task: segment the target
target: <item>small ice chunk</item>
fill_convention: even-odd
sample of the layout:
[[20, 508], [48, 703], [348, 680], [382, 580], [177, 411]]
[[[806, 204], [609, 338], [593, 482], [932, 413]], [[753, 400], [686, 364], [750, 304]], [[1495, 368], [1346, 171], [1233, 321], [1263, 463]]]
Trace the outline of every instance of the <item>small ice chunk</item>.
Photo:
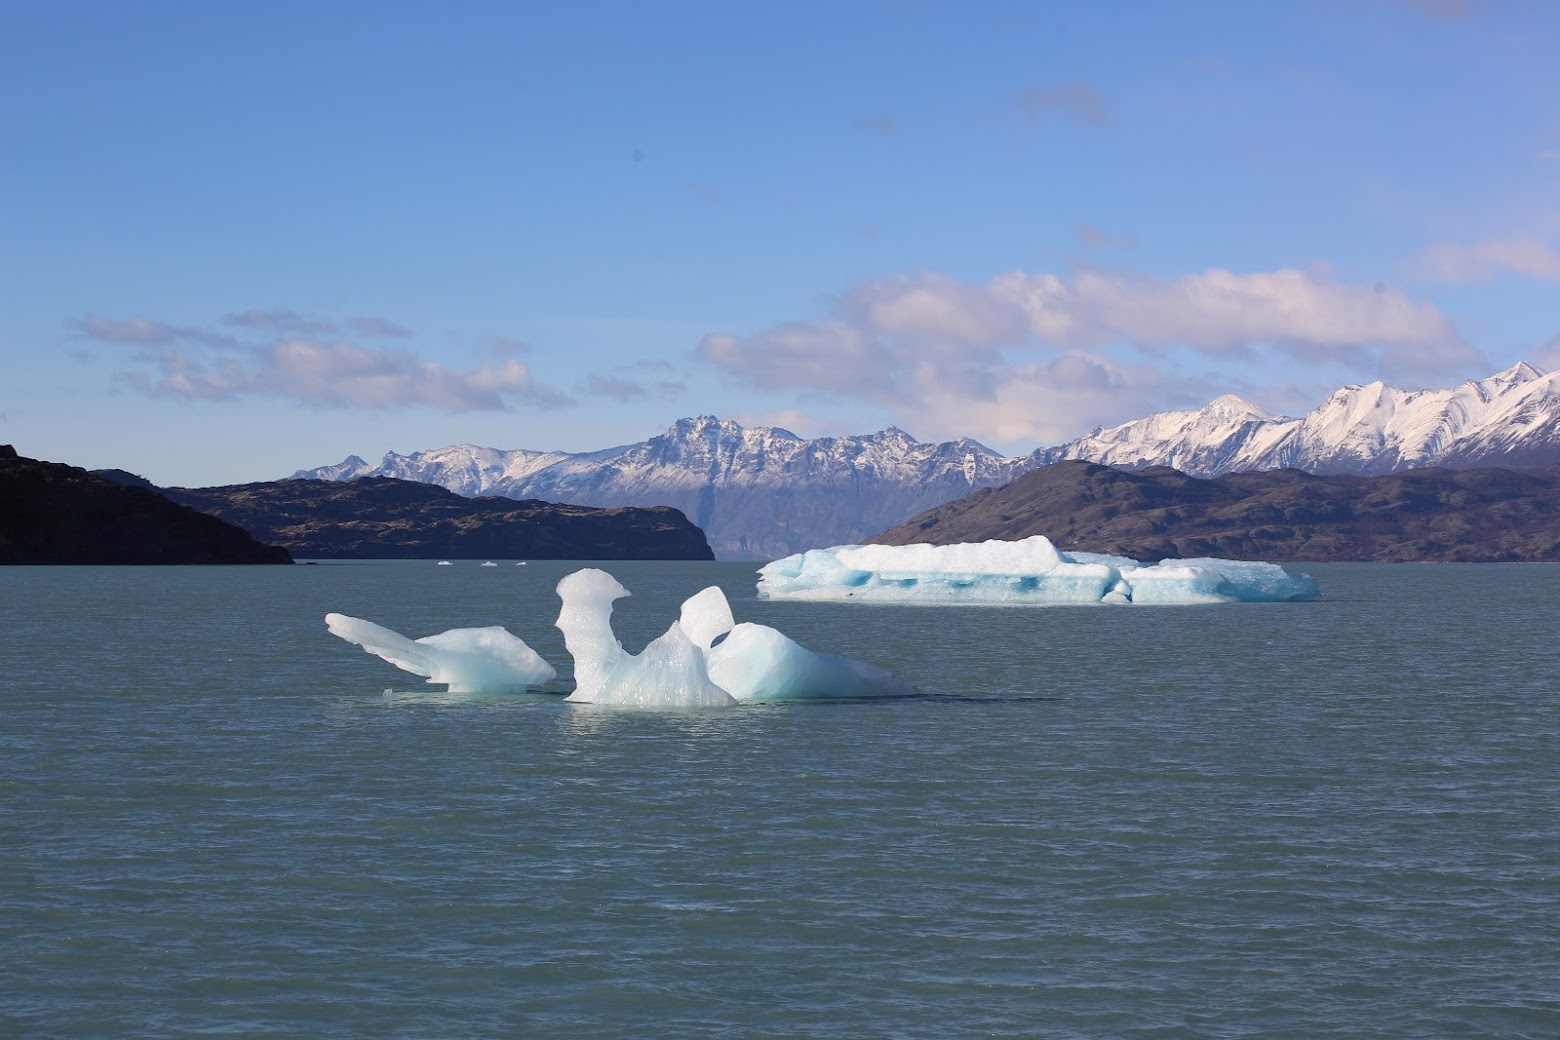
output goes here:
[[521, 692], [528, 686], [540, 685], [554, 679], [556, 671], [522, 640], [500, 627], [454, 629], [414, 640], [372, 622], [332, 612], [325, 619], [329, 632], [409, 672], [425, 677], [429, 683], [446, 683], [451, 693], [496, 693]]
[[864, 662], [809, 651], [772, 627], [748, 623], [734, 625], [726, 639], [709, 653], [709, 677], [740, 701], [838, 697], [907, 696], [918, 693], [915, 687], [884, 670]]

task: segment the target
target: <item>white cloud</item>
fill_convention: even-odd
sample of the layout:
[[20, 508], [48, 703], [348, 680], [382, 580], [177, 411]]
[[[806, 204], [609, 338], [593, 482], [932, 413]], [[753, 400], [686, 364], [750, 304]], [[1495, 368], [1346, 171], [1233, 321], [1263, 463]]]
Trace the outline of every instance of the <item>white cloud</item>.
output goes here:
[[1125, 366], [1106, 359], [1078, 354], [1066, 354], [1048, 361], [1005, 365], [992, 379], [986, 394], [967, 394], [940, 380], [935, 369], [919, 371], [914, 382], [919, 392], [911, 420], [930, 437], [972, 436], [999, 444], [1041, 445], [1061, 443], [1100, 423], [1145, 414], [1158, 408], [1164, 378], [1155, 366], [1144, 364]]
[[845, 296], [843, 310], [858, 323], [880, 335], [922, 342], [930, 347], [949, 343], [963, 346], [990, 345], [1014, 342], [1025, 334], [1025, 315], [1009, 301], [991, 292], [989, 287], [972, 285], [934, 273], [925, 273], [918, 277], [892, 276], [858, 286]]
[[778, 428], [809, 438], [828, 435], [823, 431], [840, 429], [841, 425], [838, 421], [820, 418], [798, 408], [787, 408], [779, 410], [759, 413], [738, 412], [730, 417], [747, 428], [763, 427]]
[[739, 337], [717, 332], [704, 337], [698, 348], [701, 357], [764, 388], [800, 387], [824, 390], [887, 389], [901, 364], [869, 331], [839, 320], [816, 322], [793, 322], [752, 337]]
[[[423, 406], [458, 412], [507, 409], [514, 406], [551, 407], [572, 403], [570, 397], [536, 382], [528, 365], [512, 356], [524, 347], [517, 341], [493, 341], [495, 360], [465, 369], [423, 360], [411, 349], [374, 347], [298, 334], [259, 343], [258, 338], [290, 329], [334, 330], [338, 323], [275, 309], [246, 311], [225, 316], [221, 324], [253, 333], [247, 343], [223, 334], [175, 326], [142, 318], [115, 320], [92, 316], [69, 324], [77, 337], [137, 347], [129, 356], [138, 367], [116, 377], [122, 385], [153, 396], [215, 401], [252, 397], [280, 398], [311, 406], [378, 409]], [[408, 338], [412, 332], [385, 318], [360, 316], [347, 319], [345, 325], [371, 337]]]
[[1134, 272], [1083, 269], [1069, 277], [1016, 273], [992, 281], [990, 289], [1026, 310], [1033, 333], [1043, 340], [1079, 350], [1126, 343], [1155, 354], [1182, 347], [1209, 356], [1231, 356], [1262, 346], [1277, 346], [1292, 354], [1374, 358], [1385, 370], [1418, 371], [1480, 360], [1437, 307], [1391, 287], [1339, 283], [1291, 269], [1243, 274], [1217, 269], [1165, 280]]
[[1165, 371], [1216, 364], [1226, 369], [1319, 360], [1389, 379], [1461, 378], [1486, 364], [1435, 306], [1389, 287], [1348, 284], [1292, 269], [1243, 274], [1217, 269], [1166, 280], [1134, 271], [1085, 268], [1066, 274], [1013, 272], [979, 286], [934, 273], [878, 279], [845, 292], [825, 318], [791, 322], [751, 336], [711, 333], [700, 345], [701, 357], [740, 379], [766, 389], [788, 388], [871, 402], [932, 433], [963, 432], [1004, 442], [1072, 436], [1087, 426], [1128, 418], [1159, 405], [1166, 388]]
[[1532, 235], [1522, 235], [1502, 240], [1487, 240], [1471, 244], [1441, 243], [1426, 251], [1417, 261], [1416, 270], [1427, 278], [1452, 283], [1486, 282], [1504, 271], [1537, 279], [1560, 280], [1560, 257], [1544, 240]]
[[682, 375], [670, 363], [659, 361], [641, 361], [630, 364], [618, 366], [609, 372], [593, 372], [578, 384], [576, 391], [584, 395], [602, 397], [623, 402], [673, 398], [686, 389], [686, 383]]
[[216, 346], [228, 346], [234, 344], [232, 338], [219, 333], [179, 326], [139, 317], [127, 319], [109, 319], [95, 314], [69, 322], [68, 327], [75, 338], [127, 346], [162, 347], [182, 342]]
[[223, 358], [216, 365], [175, 352], [160, 359], [161, 378], [146, 387], [153, 394], [216, 401], [246, 396], [280, 397], [315, 406], [381, 408], [422, 405], [454, 412], [505, 409], [511, 399], [541, 405], [562, 403], [561, 397], [537, 386], [527, 366], [514, 358], [465, 370], [422, 361], [409, 351], [373, 349], [346, 343], [323, 343], [291, 338], [254, 351], [246, 358]]

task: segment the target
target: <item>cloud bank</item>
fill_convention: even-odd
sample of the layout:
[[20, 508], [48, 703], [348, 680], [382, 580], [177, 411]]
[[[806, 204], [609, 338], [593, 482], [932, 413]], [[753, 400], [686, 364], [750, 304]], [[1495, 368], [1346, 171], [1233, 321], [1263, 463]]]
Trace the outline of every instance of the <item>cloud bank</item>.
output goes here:
[[425, 360], [408, 348], [382, 348], [319, 335], [347, 328], [367, 337], [405, 339], [412, 332], [388, 319], [358, 316], [341, 324], [284, 311], [252, 310], [224, 317], [221, 324], [246, 336], [275, 337], [258, 341], [140, 318], [118, 320], [92, 315], [70, 324], [76, 338], [131, 348], [132, 369], [118, 373], [117, 383], [150, 396], [196, 401], [225, 401], [254, 397], [279, 398], [314, 407], [381, 409], [424, 405], [453, 412], [502, 410], [516, 406], [551, 407], [570, 403], [570, 398], [537, 382], [526, 363], [495, 349], [496, 360], [462, 368]]
[[1421, 256], [1417, 265], [1418, 273], [1433, 280], [1452, 283], [1468, 283], [1489, 281], [1501, 274], [1508, 273], [1537, 279], [1560, 281], [1560, 257], [1544, 240], [1532, 235], [1521, 235], [1506, 239], [1492, 239], [1470, 244], [1441, 243], [1428, 250]]
[[1341, 283], [1293, 269], [1244, 273], [1218, 269], [1167, 279], [1129, 270], [1081, 269], [1066, 274], [1014, 272], [977, 285], [935, 273], [877, 279], [851, 288], [822, 318], [792, 321], [749, 336], [712, 332], [699, 344], [700, 357], [741, 381], [766, 389], [787, 389], [871, 402], [939, 434], [958, 431], [1003, 442], [1062, 440], [1091, 425], [1125, 418], [1159, 406], [1174, 369], [1190, 360], [1196, 367], [1232, 370], [1274, 357], [1333, 362], [1383, 378], [1408, 380], [1460, 377], [1486, 363], [1434, 305], [1387, 286]]

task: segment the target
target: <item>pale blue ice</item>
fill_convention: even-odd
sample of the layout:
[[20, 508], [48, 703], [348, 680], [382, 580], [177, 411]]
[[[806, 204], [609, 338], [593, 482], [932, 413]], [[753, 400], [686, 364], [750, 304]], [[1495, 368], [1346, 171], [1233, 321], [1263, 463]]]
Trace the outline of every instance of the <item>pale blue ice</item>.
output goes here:
[[[635, 655], [624, 650], [611, 625], [614, 601], [631, 595], [610, 573], [586, 568], [566, 576], [556, 587], [562, 605], [556, 624], [574, 664], [575, 687], [567, 701], [627, 707], [686, 708], [728, 706], [750, 701], [914, 695], [916, 688], [888, 672], [864, 662], [809, 651], [774, 628], [750, 623], [736, 624], [725, 595], [714, 585], [689, 598], [666, 632]], [[332, 613], [325, 618], [330, 631], [405, 670], [447, 684], [453, 693], [515, 692], [552, 680], [556, 672], [522, 640], [502, 628], [458, 629], [414, 641], [371, 622]]]
[[446, 684], [451, 693], [510, 693], [546, 683], [556, 677], [555, 669], [525, 643], [501, 627], [455, 629], [414, 640], [372, 622], [332, 612], [324, 618], [329, 631], [408, 672], [426, 677], [427, 683]]
[[773, 599], [943, 604], [1192, 604], [1314, 600], [1320, 589], [1310, 576], [1289, 572], [1277, 564], [1204, 558], [1164, 560], [1153, 564], [1103, 554], [1059, 552], [1043, 535], [1017, 541], [992, 541], [951, 545], [839, 546], [796, 554], [768, 564], [759, 570], [758, 596]]

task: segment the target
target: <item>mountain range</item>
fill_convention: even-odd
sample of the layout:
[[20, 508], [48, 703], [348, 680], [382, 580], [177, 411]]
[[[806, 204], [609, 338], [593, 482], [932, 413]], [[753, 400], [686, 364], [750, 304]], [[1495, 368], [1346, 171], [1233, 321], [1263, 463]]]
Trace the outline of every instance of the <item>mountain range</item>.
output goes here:
[[718, 558], [775, 558], [808, 548], [856, 542], [926, 510], [978, 490], [1007, 484], [1028, 471], [1068, 459], [1132, 468], [1167, 466], [1199, 478], [1254, 470], [1295, 469], [1322, 474], [1376, 475], [1434, 466], [1458, 469], [1485, 467], [1539, 468], [1560, 463], [1560, 376], [1524, 362], [1495, 375], [1448, 389], [1404, 391], [1379, 382], [1342, 387], [1317, 409], [1300, 417], [1278, 416], [1229, 394], [1200, 409], [1159, 413], [1091, 433], [1067, 443], [1008, 458], [970, 439], [927, 444], [894, 427], [872, 435], [803, 439], [781, 428], [753, 427], [708, 416], [678, 420], [663, 434], [638, 443], [585, 453], [502, 450], [465, 444], [404, 455], [390, 452], [376, 465], [353, 455], [339, 464], [297, 472], [294, 477], [334, 480], [384, 476], [435, 484], [466, 496], [497, 495], [596, 506], [669, 505], [681, 510], [704, 531]]

